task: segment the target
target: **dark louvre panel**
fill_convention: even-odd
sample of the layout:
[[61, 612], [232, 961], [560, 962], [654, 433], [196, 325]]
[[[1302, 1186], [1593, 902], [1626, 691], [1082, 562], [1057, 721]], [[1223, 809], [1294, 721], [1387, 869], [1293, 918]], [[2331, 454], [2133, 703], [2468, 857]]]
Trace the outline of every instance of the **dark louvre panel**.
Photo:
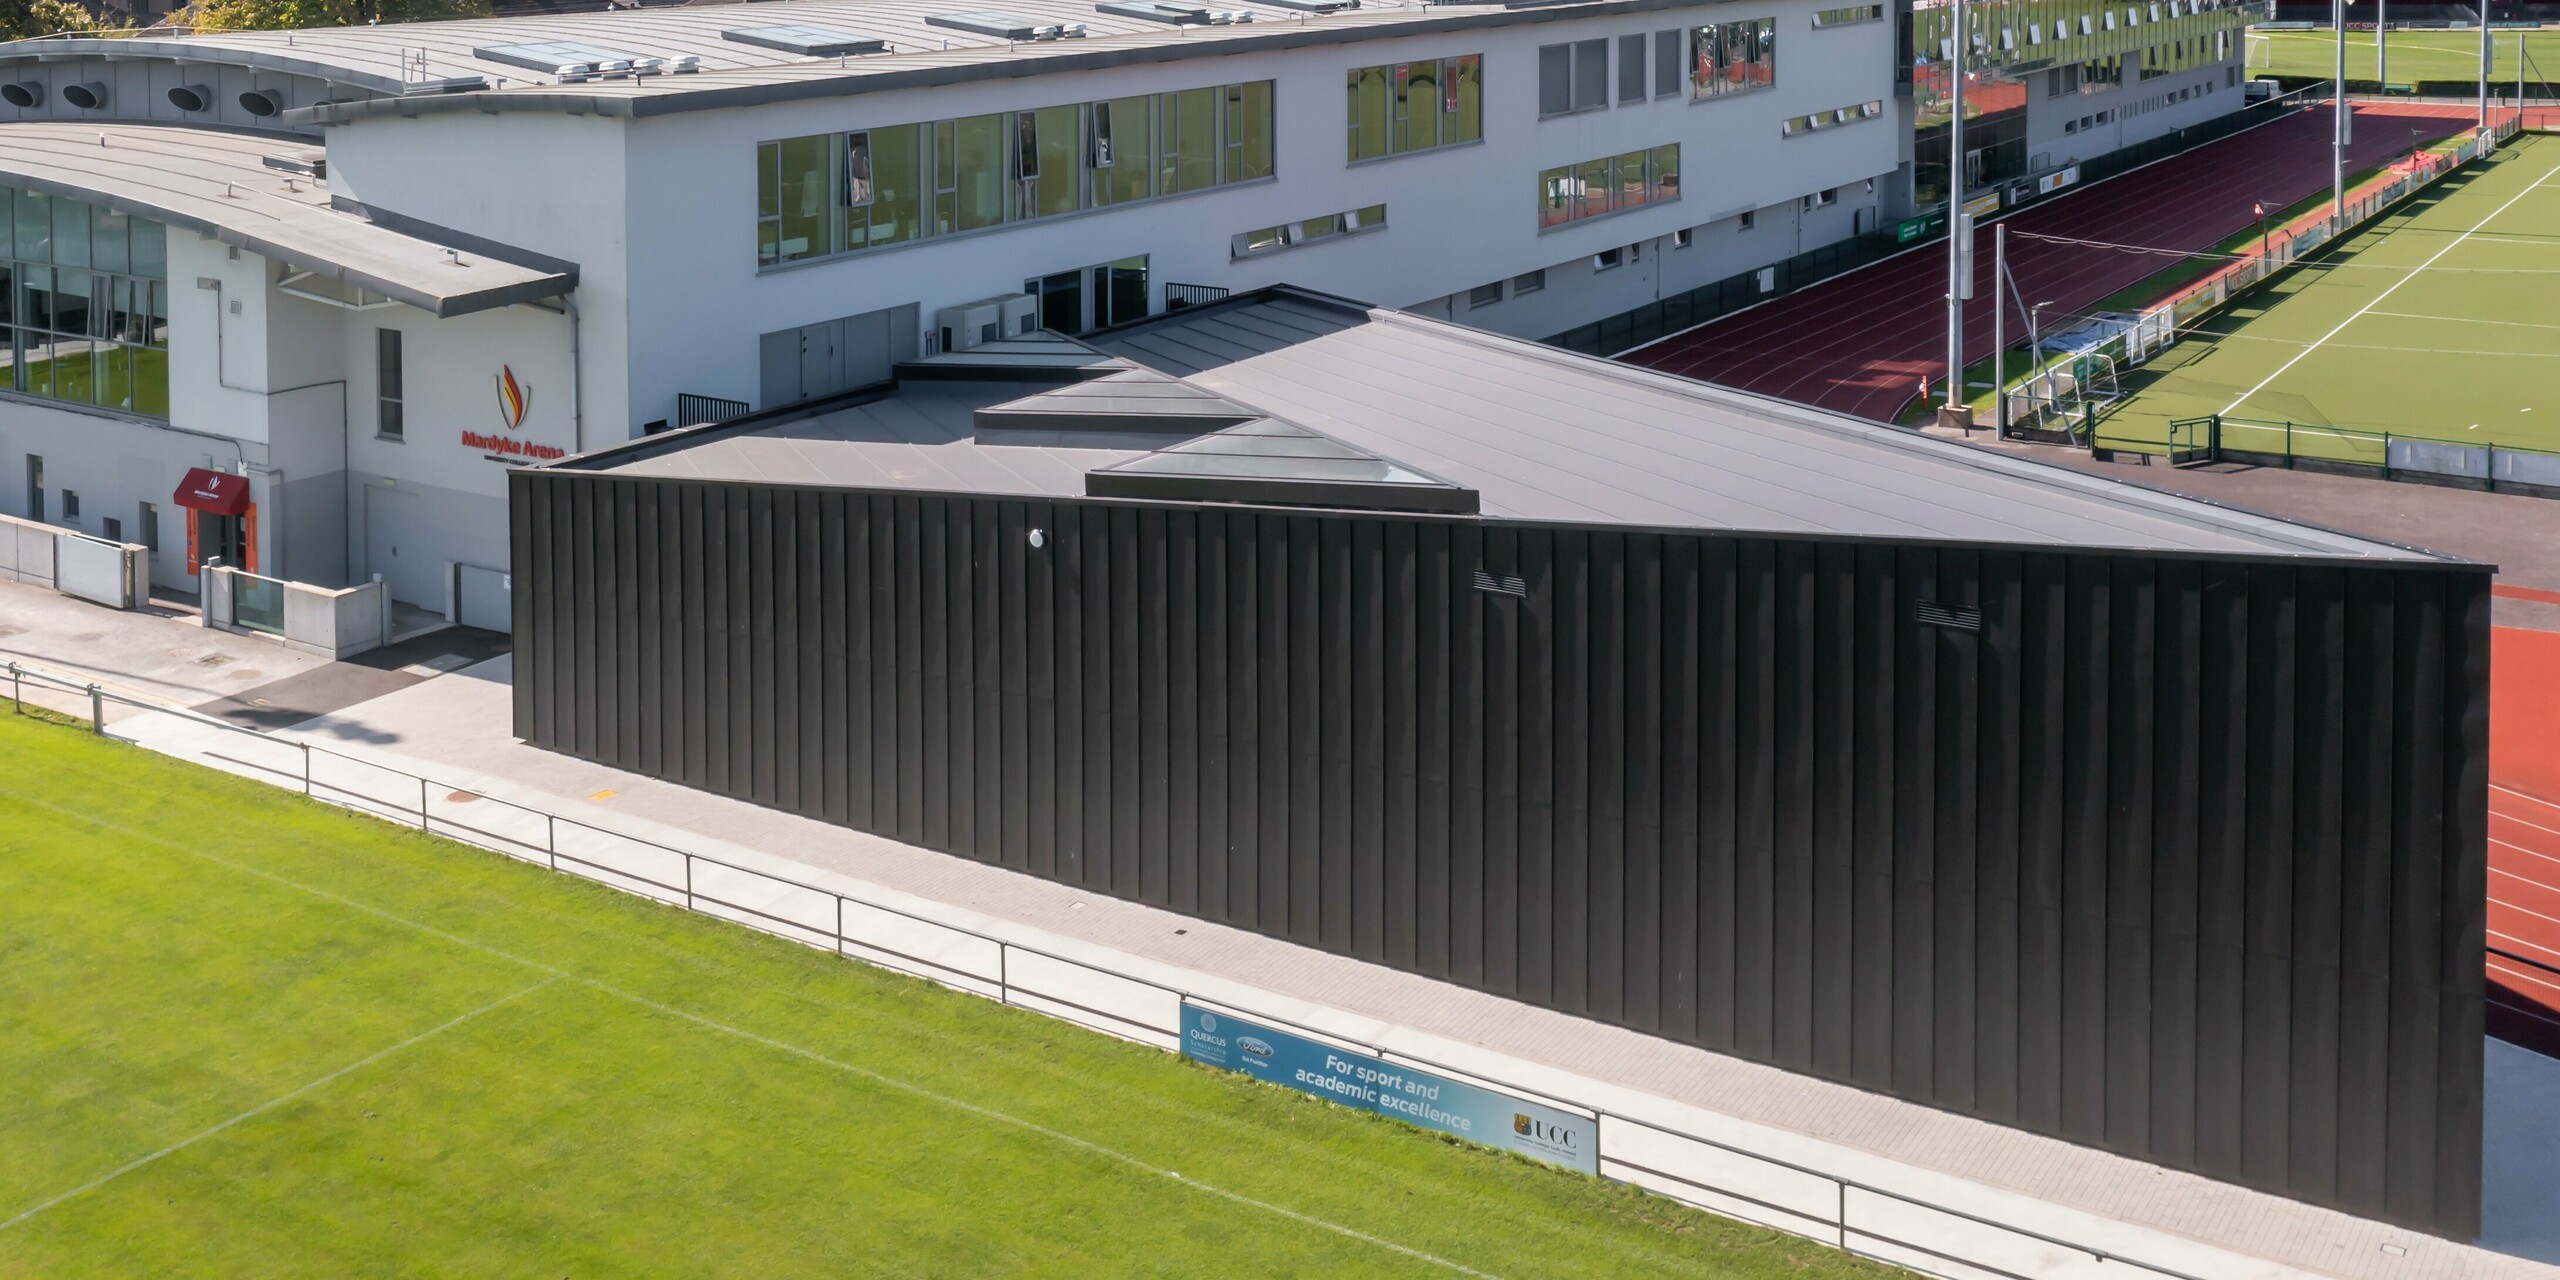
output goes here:
[[545, 748], [1935, 1106], [2463, 1239], [2479, 1217], [2487, 577], [2466, 567], [2339, 565], [1798, 540], [1084, 500], [929, 497], [533, 470], [515, 473], [516, 730]]

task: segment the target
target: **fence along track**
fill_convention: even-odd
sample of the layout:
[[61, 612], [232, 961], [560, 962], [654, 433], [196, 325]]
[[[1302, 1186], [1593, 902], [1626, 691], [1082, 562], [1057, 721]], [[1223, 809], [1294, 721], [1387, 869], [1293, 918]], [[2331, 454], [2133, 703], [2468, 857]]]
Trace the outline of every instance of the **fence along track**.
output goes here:
[[10, 681], [13, 709], [23, 709], [25, 684], [88, 698], [92, 731], [104, 736], [107, 703], [160, 714], [256, 742], [264, 761], [206, 751], [208, 756], [309, 797], [797, 942], [1165, 1051], [1179, 1052], [1180, 1009], [1187, 1004], [1293, 1028], [1319, 1040], [1594, 1118], [1602, 1175], [1722, 1216], [1763, 1225], [1926, 1274], [2023, 1280], [2101, 1271], [2177, 1280], [2207, 1278], [1756, 1151], [1698, 1133], [1482, 1074], [1478, 1071], [1308, 1025], [1298, 1019], [1147, 979], [909, 911], [605, 828], [307, 742], [285, 739], [12, 661], [0, 665]]

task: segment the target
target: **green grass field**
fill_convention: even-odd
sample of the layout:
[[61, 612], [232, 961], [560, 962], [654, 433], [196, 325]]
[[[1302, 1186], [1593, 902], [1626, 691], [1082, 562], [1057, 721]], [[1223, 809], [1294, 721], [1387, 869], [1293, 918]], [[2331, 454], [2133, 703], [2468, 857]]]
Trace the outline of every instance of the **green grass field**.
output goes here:
[[[2391, 31], [2388, 46], [2388, 83], [2408, 85], [2420, 80], [2459, 81], [2477, 79], [2479, 32], [2473, 31]], [[2334, 71], [2336, 36], [2330, 31], [2251, 31], [2247, 38], [2247, 66], [2253, 74], [2329, 77]], [[2560, 31], [2493, 30], [2493, 79], [2511, 91], [2517, 72], [2517, 36], [2524, 36], [2527, 81], [2560, 81]], [[2351, 81], [2375, 79], [2377, 34], [2372, 31], [2347, 32], [2347, 76]]]
[[31, 718], [0, 714], [0, 1158], [0, 1276], [633, 1276], [1398, 1275], [1851, 1277], [1893, 1274], [1832, 1251], [1267, 1086]]
[[[2295, 271], [2250, 294], [2126, 380], [2129, 395], [2099, 423], [2102, 442], [2137, 447], [2165, 442], [2170, 420], [2215, 415], [2484, 444], [2560, 451], [2560, 313], [2550, 301], [2560, 293], [2560, 135], [2525, 135], [2514, 144], [2422, 193], [2315, 265]], [[2307, 431], [2295, 433], [2295, 449], [2307, 456], [2379, 462], [2381, 441]], [[2279, 448], [2283, 432], [2239, 427], [2225, 420], [2224, 446], [2269, 453]]]

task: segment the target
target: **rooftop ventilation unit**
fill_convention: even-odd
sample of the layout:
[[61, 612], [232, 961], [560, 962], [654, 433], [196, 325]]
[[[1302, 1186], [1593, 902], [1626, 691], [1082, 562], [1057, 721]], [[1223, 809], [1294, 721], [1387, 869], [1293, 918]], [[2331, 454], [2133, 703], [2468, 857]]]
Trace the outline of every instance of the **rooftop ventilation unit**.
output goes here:
[[966, 13], [928, 15], [925, 19], [926, 24], [1021, 42], [1056, 40], [1082, 37], [1088, 32], [1084, 23], [1044, 23], [1036, 20], [1002, 12], [964, 12]]
[[285, 91], [281, 88], [244, 90], [237, 99], [243, 111], [253, 117], [266, 118], [275, 116], [284, 108], [286, 101]]
[[31, 109], [42, 106], [46, 95], [46, 87], [43, 82], [30, 80], [0, 85], [0, 100], [12, 107], [20, 109]]
[[936, 315], [935, 332], [938, 350], [944, 353], [969, 350], [986, 344], [1027, 335], [1037, 326], [1036, 300], [1027, 293], [1014, 293], [944, 308]]
[[697, 55], [674, 55], [665, 60], [666, 70], [672, 74], [691, 74], [699, 72], [701, 68], [700, 59]]
[[[636, 55], [572, 41], [556, 41], [472, 48], [472, 57], [567, 78], [601, 74], [627, 74]], [[606, 71], [608, 66], [619, 70]]]
[[1178, 25], [1222, 25], [1251, 22], [1255, 16], [1251, 10], [1217, 10], [1155, 0], [1107, 0], [1094, 6], [1098, 12], [1138, 18]]
[[171, 87], [166, 94], [167, 101], [180, 112], [197, 113], [210, 109], [216, 100], [209, 86], [198, 84]]
[[64, 101], [74, 107], [83, 110], [98, 110], [106, 107], [111, 95], [109, 87], [103, 82], [93, 82], [74, 83], [63, 88], [62, 95]]
[[725, 30], [721, 34], [725, 40], [784, 52], [806, 57], [836, 57], [884, 52], [888, 47], [886, 41], [834, 29], [805, 25], [777, 25]]
[[1322, 14], [1361, 9], [1360, 0], [1259, 0], [1266, 5], [1302, 12]]

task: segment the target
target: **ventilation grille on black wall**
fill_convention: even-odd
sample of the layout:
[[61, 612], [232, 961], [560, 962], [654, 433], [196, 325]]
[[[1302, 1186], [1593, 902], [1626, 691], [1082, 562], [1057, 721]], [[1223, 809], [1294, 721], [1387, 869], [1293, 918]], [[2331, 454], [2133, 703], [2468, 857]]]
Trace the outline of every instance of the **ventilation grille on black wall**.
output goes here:
[[1914, 617], [1919, 623], [1943, 628], [1975, 632], [1981, 629], [1982, 615], [1979, 609], [1947, 604], [1932, 600], [1923, 599], [1914, 601]]
[[1526, 598], [1528, 590], [1524, 577], [1514, 574], [1498, 574], [1479, 568], [1474, 573], [1475, 585], [1478, 590], [1486, 593]]

